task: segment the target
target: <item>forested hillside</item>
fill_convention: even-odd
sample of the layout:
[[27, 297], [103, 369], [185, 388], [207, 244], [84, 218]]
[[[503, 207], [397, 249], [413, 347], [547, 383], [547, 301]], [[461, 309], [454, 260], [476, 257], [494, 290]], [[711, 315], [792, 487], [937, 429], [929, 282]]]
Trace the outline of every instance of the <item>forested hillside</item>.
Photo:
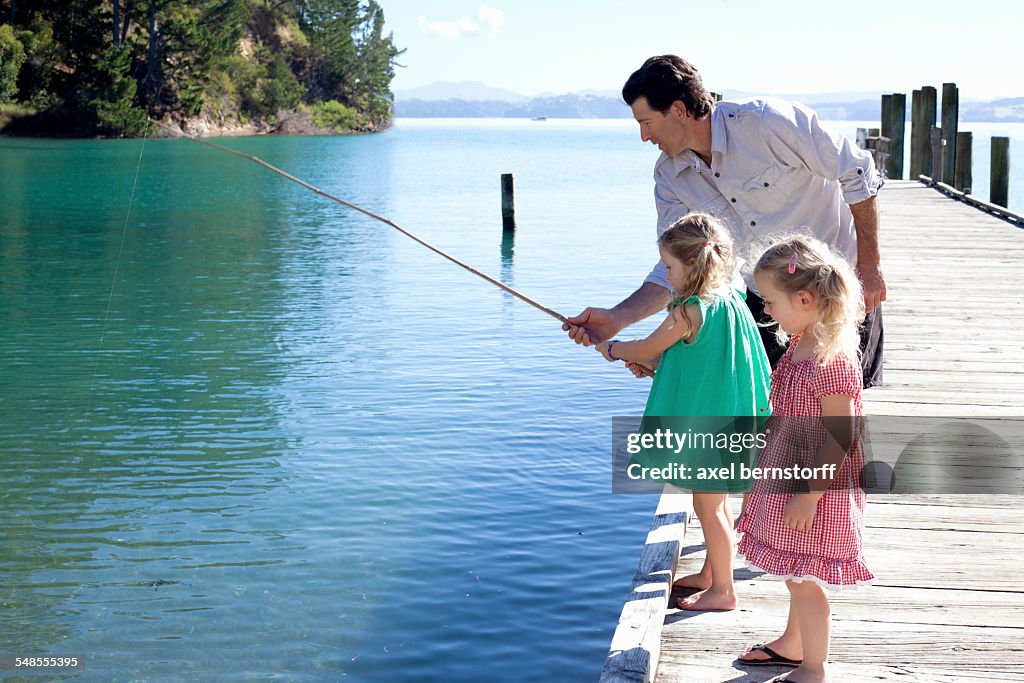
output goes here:
[[150, 121], [166, 123], [193, 133], [369, 131], [388, 126], [394, 110], [390, 86], [399, 51], [390, 34], [384, 35], [384, 14], [375, 0], [0, 0], [0, 127], [3, 133], [57, 136], [134, 136], [161, 132]]

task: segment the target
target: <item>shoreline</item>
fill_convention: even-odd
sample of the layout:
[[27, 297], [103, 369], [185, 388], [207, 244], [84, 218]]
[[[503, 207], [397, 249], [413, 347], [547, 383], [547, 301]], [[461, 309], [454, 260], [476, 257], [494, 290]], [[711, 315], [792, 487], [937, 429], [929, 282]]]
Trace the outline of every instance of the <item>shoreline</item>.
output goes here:
[[[316, 126], [310, 112], [294, 111], [287, 114], [275, 124], [264, 121], [247, 123], [237, 122], [216, 122], [207, 117], [194, 117], [181, 120], [168, 117], [150, 122], [152, 127], [151, 138], [199, 137], [237, 137], [275, 135], [284, 136], [324, 136], [370, 134], [386, 131], [394, 125], [394, 117], [368, 127], [358, 127], [340, 131], [328, 126]], [[0, 138], [105, 140], [126, 139], [139, 139], [146, 136], [114, 136], [67, 134], [39, 122], [30, 121], [40, 113], [20, 113], [0, 112]], [[7, 130], [13, 126], [16, 130], [12, 132]]]

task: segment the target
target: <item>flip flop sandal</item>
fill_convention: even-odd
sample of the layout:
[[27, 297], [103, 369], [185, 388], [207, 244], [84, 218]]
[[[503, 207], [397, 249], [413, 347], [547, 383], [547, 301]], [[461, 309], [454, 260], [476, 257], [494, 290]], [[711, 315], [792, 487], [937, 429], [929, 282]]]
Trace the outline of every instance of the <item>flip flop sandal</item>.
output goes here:
[[802, 660], [795, 660], [780, 655], [770, 648], [763, 644], [756, 644], [750, 648], [750, 652], [760, 651], [768, 655], [768, 659], [752, 659], [750, 660], [739, 657], [735, 660], [741, 664], [749, 666], [780, 666], [797, 667], [802, 664]]

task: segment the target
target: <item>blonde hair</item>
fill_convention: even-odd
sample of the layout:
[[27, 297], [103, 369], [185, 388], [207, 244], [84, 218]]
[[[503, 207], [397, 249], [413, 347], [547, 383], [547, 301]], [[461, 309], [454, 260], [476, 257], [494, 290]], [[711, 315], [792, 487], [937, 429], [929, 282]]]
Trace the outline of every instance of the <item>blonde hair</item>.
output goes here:
[[[860, 282], [848, 262], [819, 240], [803, 235], [796, 235], [781, 239], [767, 248], [758, 260], [753, 272], [770, 275], [777, 288], [788, 295], [793, 295], [800, 291], [808, 291], [818, 296], [818, 314], [816, 322], [808, 330], [818, 342], [812, 352], [822, 366], [844, 351], [854, 362], [858, 359], [859, 337], [858, 329], [865, 316], [865, 308]], [[782, 346], [788, 342], [788, 334], [777, 325], [775, 334]]]
[[675, 291], [675, 297], [685, 301], [693, 295], [708, 301], [713, 293], [731, 280], [735, 267], [735, 256], [732, 238], [722, 221], [708, 214], [692, 213], [680, 219], [658, 237], [658, 246], [686, 264], [693, 260], [694, 264], [681, 290]]

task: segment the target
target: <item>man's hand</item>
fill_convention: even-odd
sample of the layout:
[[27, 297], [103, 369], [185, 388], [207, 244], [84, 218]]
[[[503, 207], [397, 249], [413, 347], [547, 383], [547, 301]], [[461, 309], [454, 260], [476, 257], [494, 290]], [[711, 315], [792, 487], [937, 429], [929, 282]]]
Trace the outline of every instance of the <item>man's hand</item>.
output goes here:
[[568, 332], [568, 336], [578, 344], [589, 346], [611, 338], [623, 328], [614, 318], [610, 310], [606, 309], [588, 307], [577, 316], [569, 317], [567, 323], [563, 323], [562, 329]]
[[886, 299], [887, 289], [885, 278], [880, 266], [876, 266], [862, 269], [858, 264], [858, 275], [862, 285], [863, 292], [865, 303], [865, 312], [869, 313], [880, 305]]

